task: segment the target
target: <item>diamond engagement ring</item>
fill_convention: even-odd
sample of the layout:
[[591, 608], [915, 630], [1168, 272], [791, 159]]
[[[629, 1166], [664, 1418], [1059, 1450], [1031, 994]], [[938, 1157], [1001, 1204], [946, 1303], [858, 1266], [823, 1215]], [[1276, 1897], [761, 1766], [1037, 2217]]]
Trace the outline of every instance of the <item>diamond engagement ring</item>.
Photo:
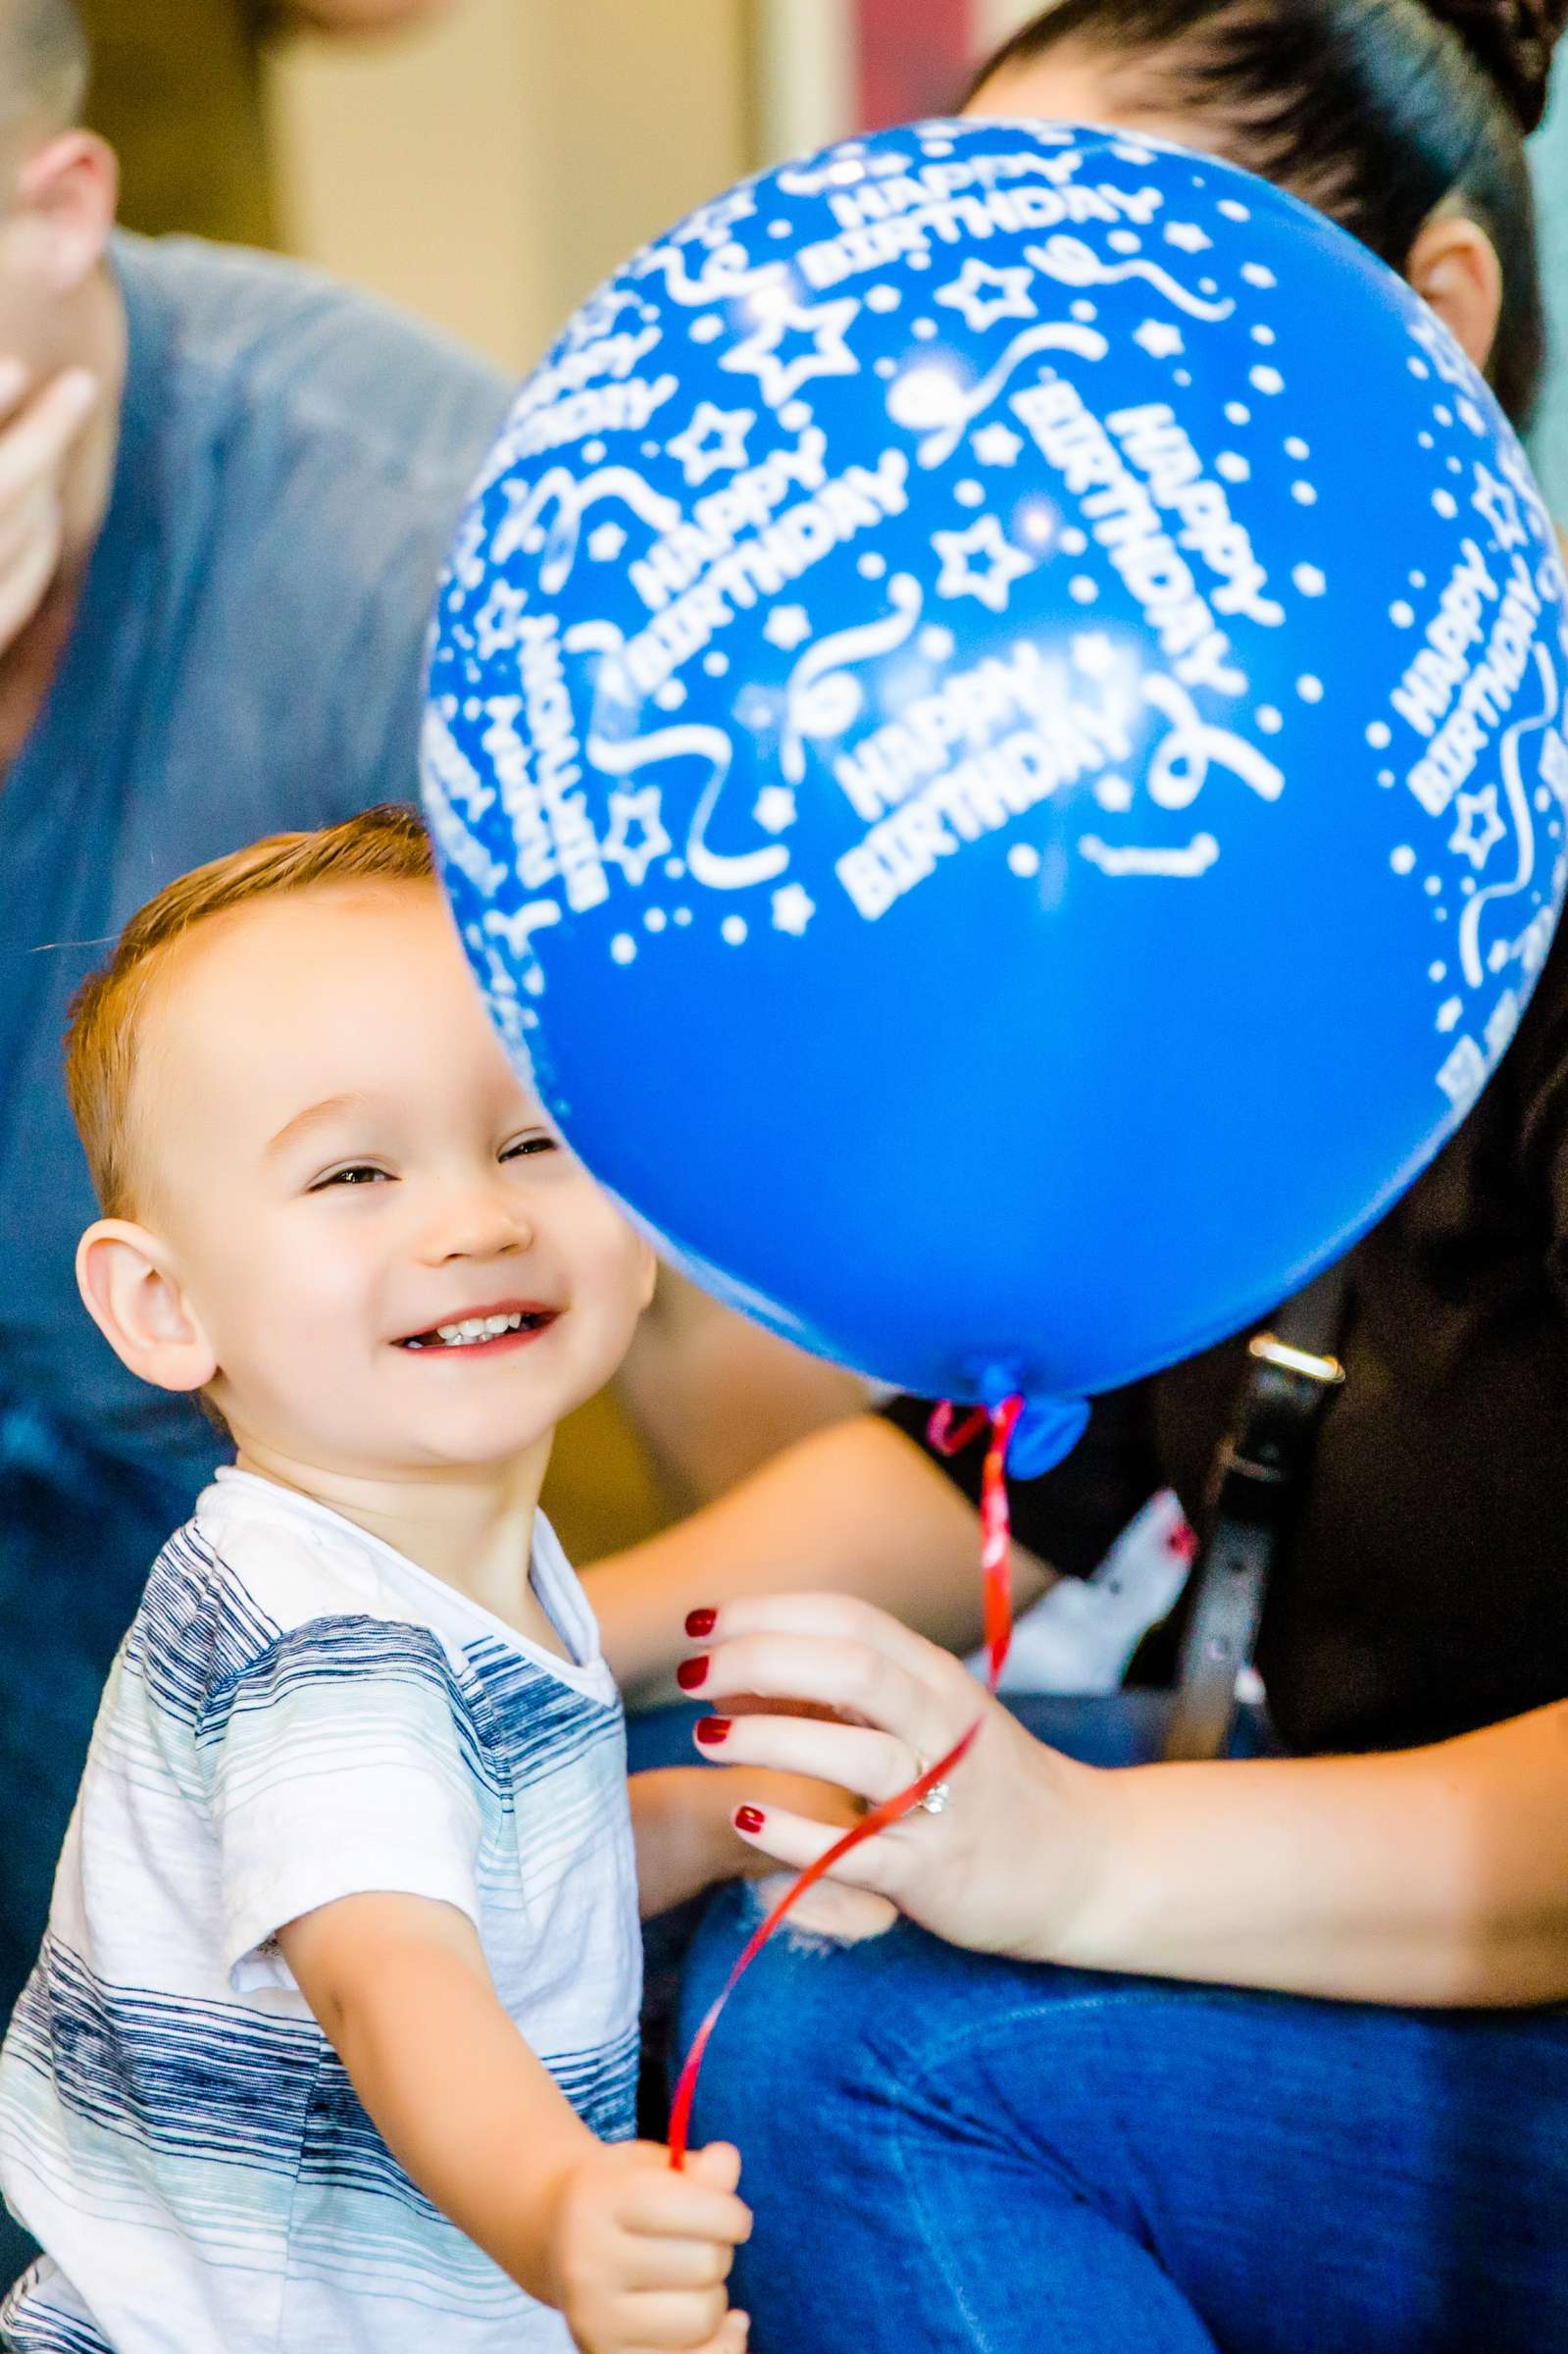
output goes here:
[[[947, 1810], [951, 1799], [951, 1785], [947, 1780], [940, 1780], [917, 1803], [913, 1811], [920, 1811], [932, 1816], [939, 1816]], [[920, 1781], [930, 1769], [930, 1762], [916, 1754], [917, 1771], [915, 1779]]]

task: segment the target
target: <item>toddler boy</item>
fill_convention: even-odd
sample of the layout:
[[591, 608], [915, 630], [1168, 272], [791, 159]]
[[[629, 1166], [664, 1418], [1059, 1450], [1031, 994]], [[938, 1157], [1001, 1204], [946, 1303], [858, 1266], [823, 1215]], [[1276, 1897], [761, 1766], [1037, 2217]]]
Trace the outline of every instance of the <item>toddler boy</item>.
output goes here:
[[143, 910], [76, 1007], [68, 1052], [71, 1095], [104, 1213], [81, 1241], [77, 1280], [98, 1327], [141, 1378], [205, 1398], [238, 1453], [160, 1557], [109, 1682], [57, 1878], [48, 1936], [0, 2058], [0, 2175], [11, 2208], [48, 2252], [6, 2298], [0, 2324], [16, 2348], [144, 2354], [332, 2347], [334, 2354], [743, 2347], [745, 2317], [726, 2314], [725, 2277], [748, 2226], [733, 2150], [710, 2147], [681, 2175], [632, 2135], [639, 1971], [635, 1874], [654, 1910], [739, 1867], [728, 1777], [699, 1769], [639, 1777], [629, 1814], [621, 1710], [588, 1609], [536, 1504], [555, 1423], [610, 1378], [650, 1293], [652, 1255], [567, 1152], [505, 1060], [464, 965], [417, 818], [385, 808], [318, 835], [277, 838], [184, 878]]

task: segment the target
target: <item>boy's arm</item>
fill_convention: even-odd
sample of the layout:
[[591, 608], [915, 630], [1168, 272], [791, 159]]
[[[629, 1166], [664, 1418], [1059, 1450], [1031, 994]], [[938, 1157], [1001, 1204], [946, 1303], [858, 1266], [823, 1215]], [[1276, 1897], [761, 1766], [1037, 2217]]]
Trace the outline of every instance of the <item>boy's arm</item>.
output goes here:
[[277, 1935], [283, 1957], [384, 2141], [425, 2194], [529, 2294], [564, 2312], [581, 2345], [596, 2348], [638, 2342], [626, 2318], [650, 2297], [668, 2312], [677, 2299], [689, 2329], [667, 2342], [695, 2348], [743, 2344], [743, 2331], [724, 2320], [730, 2254], [750, 2229], [746, 2210], [733, 2194], [739, 2162], [722, 2146], [699, 2154], [683, 2175], [671, 2173], [667, 2153], [642, 2144], [604, 2145], [588, 2130], [500, 2006], [473, 1923], [453, 1907], [409, 1896], [366, 1894], [340, 1899], [284, 1926]]

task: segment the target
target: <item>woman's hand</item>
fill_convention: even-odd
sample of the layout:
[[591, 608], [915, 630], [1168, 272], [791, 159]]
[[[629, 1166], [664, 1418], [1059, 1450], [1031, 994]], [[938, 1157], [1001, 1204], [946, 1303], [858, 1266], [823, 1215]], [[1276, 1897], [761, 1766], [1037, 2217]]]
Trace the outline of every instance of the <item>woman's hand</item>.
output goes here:
[[[870, 1605], [843, 1596], [814, 1595], [741, 1601], [718, 1612], [702, 1668], [689, 1662], [683, 1680], [690, 1694], [712, 1706], [725, 1731], [700, 1730], [703, 1753], [732, 1766], [755, 1766], [839, 1785], [878, 1806], [906, 1788], [981, 1720], [981, 1735], [952, 1775], [949, 1804], [940, 1815], [921, 1811], [880, 1832], [834, 1868], [833, 1878], [887, 1898], [913, 1919], [954, 1944], [1025, 1959], [1061, 1959], [1106, 1863], [1111, 1829], [1103, 1788], [1113, 1778], [1057, 1756], [1030, 1737], [955, 1660]], [[761, 1787], [734, 1818], [741, 1836], [777, 1861], [802, 1869], [836, 1844], [843, 1827], [770, 1803]], [[744, 1707], [758, 1699], [826, 1707], [833, 1717], [725, 1712], [727, 1700]]]
[[[882, 1804], [982, 1722], [940, 1816], [918, 1813], [878, 1834], [834, 1869], [842, 1882], [880, 1893], [951, 1943], [1024, 1959], [1354, 2001], [1421, 2006], [1523, 2005], [1568, 2001], [1568, 1702], [1425, 1749], [1365, 1757], [1290, 1758], [1090, 1770], [1030, 1738], [951, 1659], [869, 1606], [840, 1596], [735, 1602], [713, 1615], [710, 1653], [685, 1670], [685, 1688], [723, 1713], [728, 1699], [752, 1694], [830, 1706], [839, 1721], [739, 1714], [708, 1755], [819, 1776]], [[835, 1831], [803, 1816], [763, 1806], [735, 1828], [770, 1855], [802, 1868], [834, 1845]]]

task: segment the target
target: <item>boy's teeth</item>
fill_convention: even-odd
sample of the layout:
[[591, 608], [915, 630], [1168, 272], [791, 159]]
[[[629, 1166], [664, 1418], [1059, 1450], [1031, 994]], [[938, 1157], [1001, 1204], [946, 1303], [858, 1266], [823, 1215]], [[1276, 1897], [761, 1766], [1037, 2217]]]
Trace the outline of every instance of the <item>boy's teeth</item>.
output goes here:
[[497, 1314], [486, 1317], [474, 1317], [436, 1328], [436, 1337], [445, 1346], [463, 1346], [496, 1337], [522, 1327], [526, 1319], [520, 1310], [505, 1314]]

